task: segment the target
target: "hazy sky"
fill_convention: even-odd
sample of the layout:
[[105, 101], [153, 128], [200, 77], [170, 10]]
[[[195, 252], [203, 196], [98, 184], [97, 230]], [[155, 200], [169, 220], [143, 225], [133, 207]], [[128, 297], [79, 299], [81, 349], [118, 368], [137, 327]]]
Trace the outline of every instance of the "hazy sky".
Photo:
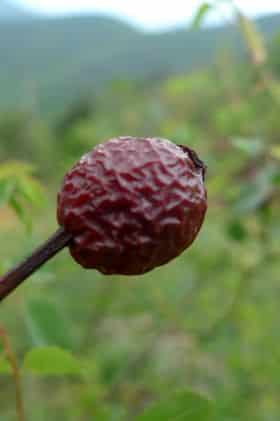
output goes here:
[[[68, 13], [89, 11], [117, 15], [150, 29], [173, 25], [179, 23], [189, 21], [191, 17], [201, 1], [197, 0], [103, 0], [18, 0], [18, 1], [35, 9], [50, 13]], [[257, 15], [263, 13], [276, 12], [280, 12], [280, 0], [237, 0], [236, 2], [242, 10], [250, 15]]]

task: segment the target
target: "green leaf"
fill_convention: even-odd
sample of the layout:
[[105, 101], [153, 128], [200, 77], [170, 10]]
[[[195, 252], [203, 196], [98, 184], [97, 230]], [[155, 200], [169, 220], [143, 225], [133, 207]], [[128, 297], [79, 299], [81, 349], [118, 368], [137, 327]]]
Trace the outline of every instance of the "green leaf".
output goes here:
[[239, 196], [234, 205], [234, 211], [238, 213], [243, 213], [257, 210], [259, 208], [268, 200], [276, 188], [279, 175], [279, 169], [274, 164], [270, 164], [263, 168], [262, 168], [256, 176], [254, 182], [245, 184], [241, 187]]
[[253, 64], [257, 66], [262, 65], [266, 62], [267, 58], [267, 53], [263, 37], [261, 33], [258, 30], [255, 24], [251, 21], [242, 13], [238, 9], [237, 14], [237, 18], [241, 33], [242, 33], [244, 40], [246, 44], [252, 60]]
[[36, 346], [49, 345], [55, 345], [64, 348], [72, 349], [73, 345], [73, 341], [66, 322], [59, 310], [53, 303], [42, 299], [36, 299], [28, 302], [26, 307], [25, 320], [33, 342]]
[[0, 180], [0, 206], [7, 204], [10, 200], [12, 196], [15, 186], [14, 180], [10, 179], [4, 180]]
[[45, 200], [45, 199], [41, 185], [35, 180], [30, 177], [25, 176], [19, 180], [18, 181], [18, 194], [22, 196], [27, 202], [32, 204], [38, 207], [42, 206]]
[[34, 167], [31, 165], [26, 163], [15, 161], [9, 161], [2, 164], [1, 163], [0, 170], [0, 180], [5, 180], [9, 178], [20, 177], [32, 174], [34, 171]]
[[11, 372], [11, 368], [8, 362], [4, 357], [0, 357], [0, 375], [3, 374], [10, 374]]
[[270, 152], [272, 157], [278, 160], [280, 160], [280, 146], [278, 145], [276, 146], [272, 146]]
[[209, 11], [211, 10], [212, 6], [210, 3], [206, 2], [205, 2], [201, 4], [196, 13], [193, 20], [192, 24], [192, 28], [196, 29], [201, 25], [203, 20]]
[[272, 179], [272, 183], [276, 186], [279, 186], [280, 184], [280, 171], [274, 175]]
[[241, 190], [240, 196], [236, 202], [235, 202], [233, 210], [238, 214], [242, 213], [246, 213], [251, 211], [255, 211], [257, 209], [262, 206], [262, 204], [266, 201], [269, 196], [271, 191], [269, 186], [254, 184], [250, 184], [244, 186]]
[[24, 359], [23, 366], [24, 370], [33, 374], [44, 375], [60, 375], [81, 374], [82, 370], [82, 365], [80, 361], [76, 358], [69, 352], [58, 347], [42, 347], [33, 349], [28, 353], [27, 353]]
[[32, 220], [30, 216], [30, 205], [39, 207], [43, 205], [45, 200], [44, 190], [40, 183], [32, 177], [33, 167], [23, 163], [11, 161], [0, 165], [0, 206], [7, 203], [16, 213], [21, 222], [25, 224], [26, 228], [30, 231], [32, 227]]
[[243, 242], [247, 237], [247, 232], [243, 224], [238, 220], [234, 220], [230, 222], [227, 228], [227, 231], [230, 238], [238, 242]]
[[264, 151], [264, 143], [259, 139], [236, 138], [235, 138], [231, 140], [232, 145], [241, 151], [252, 157], [258, 156], [258, 155]]
[[32, 220], [28, 211], [24, 205], [18, 200], [14, 194], [10, 199], [9, 202], [10, 205], [15, 212], [19, 219], [25, 226], [27, 230], [27, 231], [31, 231], [32, 225]]
[[180, 391], [175, 394], [147, 409], [144, 414], [137, 418], [137, 421], [202, 421], [213, 421], [213, 406], [211, 402], [205, 398], [191, 391]]

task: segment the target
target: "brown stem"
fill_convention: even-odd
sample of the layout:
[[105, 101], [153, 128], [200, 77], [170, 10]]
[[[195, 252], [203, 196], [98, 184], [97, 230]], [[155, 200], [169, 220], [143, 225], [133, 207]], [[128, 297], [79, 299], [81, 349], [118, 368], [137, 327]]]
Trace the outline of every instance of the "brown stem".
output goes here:
[[18, 421], [25, 421], [23, 400], [21, 386], [20, 372], [17, 363], [16, 358], [12, 350], [8, 336], [6, 330], [0, 326], [0, 338], [2, 340], [4, 351], [5, 356], [9, 364], [12, 371], [12, 375], [14, 379], [15, 386], [16, 402]]
[[49, 260], [70, 243], [71, 239], [71, 234], [67, 233], [63, 228], [59, 228], [53, 236], [48, 239], [45, 243], [34, 251], [33, 254], [2, 277], [0, 277], [0, 302], [5, 298], [21, 284], [21, 283], [46, 262]]

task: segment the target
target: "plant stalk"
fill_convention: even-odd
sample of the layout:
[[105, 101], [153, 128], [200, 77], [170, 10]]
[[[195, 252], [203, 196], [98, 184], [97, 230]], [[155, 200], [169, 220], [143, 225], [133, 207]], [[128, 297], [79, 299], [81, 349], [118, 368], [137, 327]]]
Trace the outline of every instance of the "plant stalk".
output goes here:
[[21, 385], [21, 377], [19, 368], [17, 363], [16, 358], [11, 346], [8, 335], [5, 329], [0, 325], [0, 339], [2, 340], [4, 351], [5, 356], [10, 366], [15, 386], [16, 405], [17, 415], [18, 421], [25, 421], [24, 407], [23, 398], [23, 393]]
[[0, 277], [0, 302], [13, 292], [18, 286], [38, 269], [45, 263], [53, 257], [65, 247], [70, 243], [72, 236], [63, 229], [65, 228], [59, 228], [44, 244], [39, 247], [33, 252], [31, 256], [26, 259], [2, 277]]

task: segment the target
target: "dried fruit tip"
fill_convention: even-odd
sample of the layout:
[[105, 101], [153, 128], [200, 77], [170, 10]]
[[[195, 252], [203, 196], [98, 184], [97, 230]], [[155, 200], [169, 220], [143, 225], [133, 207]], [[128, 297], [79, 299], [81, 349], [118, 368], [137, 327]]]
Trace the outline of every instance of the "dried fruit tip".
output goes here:
[[202, 171], [203, 180], [205, 181], [206, 171], [207, 173], [207, 167], [205, 163], [199, 158], [196, 152], [192, 149], [186, 146], [182, 145], [177, 145], [180, 147], [186, 152], [188, 153], [190, 157], [193, 161], [196, 167]]

